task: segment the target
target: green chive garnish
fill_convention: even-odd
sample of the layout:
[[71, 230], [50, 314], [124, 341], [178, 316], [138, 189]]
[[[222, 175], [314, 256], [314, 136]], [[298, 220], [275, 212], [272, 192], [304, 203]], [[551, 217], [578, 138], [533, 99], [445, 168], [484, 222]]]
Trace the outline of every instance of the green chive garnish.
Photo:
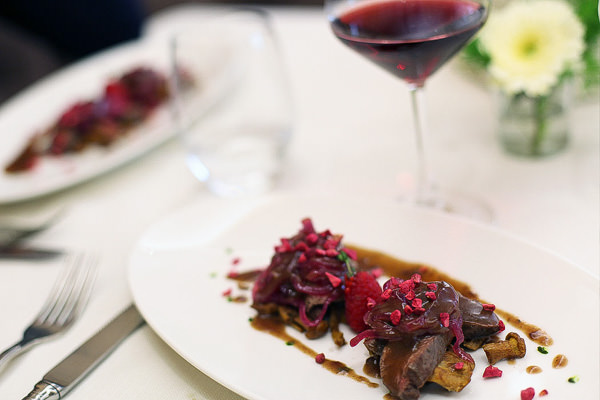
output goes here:
[[537, 349], [540, 353], [544, 354], [548, 354], [548, 351], [546, 347], [542, 346], [538, 346]]
[[286, 345], [291, 346], [292, 346], [296, 343], [293, 341], [288, 341], [287, 340]]
[[568, 378], [568, 382], [573, 383], [577, 383], [579, 381], [579, 377], [576, 375]]
[[337, 258], [339, 260], [346, 264], [347, 274], [350, 278], [351, 277], [355, 275], [355, 272], [353, 268], [350, 263], [350, 258], [343, 250], [338, 253]]

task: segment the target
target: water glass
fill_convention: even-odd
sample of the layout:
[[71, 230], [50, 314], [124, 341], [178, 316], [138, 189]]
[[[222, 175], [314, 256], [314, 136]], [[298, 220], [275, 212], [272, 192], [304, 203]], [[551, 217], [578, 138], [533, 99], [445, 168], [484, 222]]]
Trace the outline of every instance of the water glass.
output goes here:
[[233, 11], [199, 21], [194, 27], [183, 29], [174, 35], [171, 45], [171, 55], [173, 71], [174, 113], [176, 123], [186, 150], [186, 161], [190, 171], [214, 193], [229, 197], [241, 195], [262, 193], [272, 188], [280, 177], [285, 149], [291, 135], [292, 121], [291, 103], [288, 84], [274, 34], [267, 13], [250, 9]]

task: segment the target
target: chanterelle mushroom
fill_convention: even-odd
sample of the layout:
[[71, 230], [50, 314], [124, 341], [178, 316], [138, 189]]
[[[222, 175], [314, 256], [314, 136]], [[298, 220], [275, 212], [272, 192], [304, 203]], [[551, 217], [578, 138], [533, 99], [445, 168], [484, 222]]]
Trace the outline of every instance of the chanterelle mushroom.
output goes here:
[[489, 363], [492, 365], [504, 359], [512, 359], [525, 357], [526, 352], [525, 341], [517, 334], [513, 332], [509, 332], [504, 340], [483, 345], [483, 350], [484, 350]]

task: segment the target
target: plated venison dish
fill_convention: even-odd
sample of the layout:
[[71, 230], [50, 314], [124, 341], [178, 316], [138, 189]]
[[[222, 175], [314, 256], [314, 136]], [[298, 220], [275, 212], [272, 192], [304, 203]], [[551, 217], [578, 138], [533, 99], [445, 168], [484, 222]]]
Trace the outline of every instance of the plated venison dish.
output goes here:
[[[467, 285], [434, 268], [422, 264], [408, 263], [382, 253], [343, 243], [343, 236], [327, 230], [320, 232], [316, 231], [310, 218], [304, 218], [298, 233], [279, 240], [268, 267], [245, 274], [231, 274], [229, 278], [254, 281], [252, 288], [252, 307], [258, 312], [251, 322], [253, 327], [292, 343], [332, 372], [345, 375], [370, 386], [380, 386], [371, 379], [380, 380], [387, 390], [386, 400], [417, 400], [425, 389], [437, 386], [451, 392], [460, 392], [471, 382], [475, 368], [474, 352], [484, 352], [487, 361], [481, 379], [491, 379], [503, 376], [498, 362], [526, 357], [526, 341], [516, 332], [506, 332], [506, 327], [500, 316], [513, 325], [525, 336], [539, 344], [538, 351], [553, 342], [550, 336], [538, 327], [520, 320], [509, 313], [497, 309], [493, 304], [481, 301]], [[290, 339], [285, 332], [286, 325], [300, 332], [309, 340], [329, 336], [337, 346], [364, 347], [367, 353], [362, 373]], [[522, 399], [548, 395], [547, 390], [523, 388], [520, 394]], [[348, 326], [354, 336], [346, 339], [340, 326]]]
[[4, 167], [5, 173], [12, 174], [28, 172], [35, 168], [42, 157], [58, 157], [66, 154], [79, 153], [92, 146], [106, 147], [113, 144], [149, 118], [155, 110], [169, 98], [169, 91], [166, 76], [150, 67], [140, 66], [131, 69], [106, 83], [102, 94], [93, 99], [77, 101], [61, 113], [53, 123], [43, 130], [32, 135], [20, 152]]

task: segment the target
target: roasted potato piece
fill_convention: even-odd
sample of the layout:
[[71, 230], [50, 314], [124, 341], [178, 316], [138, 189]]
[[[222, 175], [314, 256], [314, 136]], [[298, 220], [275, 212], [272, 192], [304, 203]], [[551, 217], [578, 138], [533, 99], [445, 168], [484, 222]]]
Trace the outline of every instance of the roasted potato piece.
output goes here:
[[467, 362], [462, 359], [451, 350], [448, 350], [444, 355], [441, 361], [435, 369], [432, 375], [428, 379], [429, 382], [433, 382], [445, 388], [446, 390], [454, 392], [460, 392], [470, 381], [475, 365], [473, 362]]
[[478, 338], [469, 340], [465, 340], [462, 344], [462, 346], [468, 350], [474, 351], [477, 350], [482, 347], [485, 342], [489, 339], [485, 337], [481, 338]]

